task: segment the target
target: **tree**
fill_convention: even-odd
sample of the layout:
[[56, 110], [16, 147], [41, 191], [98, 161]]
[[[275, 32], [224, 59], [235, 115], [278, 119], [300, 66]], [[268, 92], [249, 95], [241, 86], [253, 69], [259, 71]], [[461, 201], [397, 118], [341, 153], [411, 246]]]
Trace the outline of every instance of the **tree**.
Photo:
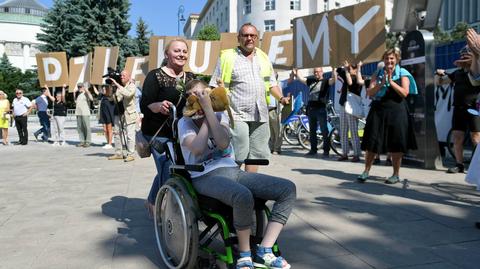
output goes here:
[[148, 31], [148, 26], [142, 18], [140, 17], [136, 25], [136, 35], [135, 42], [138, 49], [137, 54], [139, 56], [144, 56], [149, 54], [149, 39], [151, 35], [151, 31]]
[[204, 25], [200, 31], [198, 33], [196, 37], [197, 40], [220, 40], [220, 35], [216, 26], [211, 24], [206, 24], [208, 25]]
[[0, 59], [0, 89], [4, 91], [7, 95], [10, 100], [14, 97], [15, 90], [18, 86], [22, 79], [22, 73], [20, 69], [13, 66], [10, 62], [5, 52]]
[[119, 63], [123, 64], [123, 58], [134, 55], [128, 33], [132, 25], [128, 22], [128, 14], [130, 7], [129, 0], [55, 0], [53, 6], [47, 14], [45, 18], [44, 22], [41, 26], [43, 33], [38, 34], [37, 38], [45, 43], [39, 50], [48, 52], [57, 51], [66, 51], [68, 58], [83, 55], [92, 51], [95, 46], [120, 46]]

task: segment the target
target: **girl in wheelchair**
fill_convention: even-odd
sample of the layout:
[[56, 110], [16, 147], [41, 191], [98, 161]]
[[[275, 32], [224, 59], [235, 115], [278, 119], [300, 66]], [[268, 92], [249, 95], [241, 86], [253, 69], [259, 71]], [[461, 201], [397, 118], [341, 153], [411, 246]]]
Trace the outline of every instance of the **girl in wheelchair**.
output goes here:
[[[200, 80], [193, 80], [186, 85], [187, 94], [194, 94], [198, 97], [202, 110], [192, 117], [183, 117], [178, 124], [179, 139], [184, 159], [186, 164], [203, 164], [204, 172], [196, 172], [190, 171], [193, 185], [198, 193], [214, 198], [233, 208], [233, 219], [238, 238], [240, 255], [237, 261], [237, 269], [265, 268], [278, 269], [287, 269], [291, 267], [286, 260], [273, 254], [272, 248], [289, 216], [296, 198], [296, 186], [290, 180], [262, 174], [246, 172], [240, 169], [235, 161], [233, 149], [230, 139], [230, 132], [228, 118], [223, 112], [214, 112], [208, 92], [208, 85]], [[261, 243], [257, 248], [253, 257], [250, 248], [250, 236], [253, 223], [254, 197], [275, 201], [265, 233]]]

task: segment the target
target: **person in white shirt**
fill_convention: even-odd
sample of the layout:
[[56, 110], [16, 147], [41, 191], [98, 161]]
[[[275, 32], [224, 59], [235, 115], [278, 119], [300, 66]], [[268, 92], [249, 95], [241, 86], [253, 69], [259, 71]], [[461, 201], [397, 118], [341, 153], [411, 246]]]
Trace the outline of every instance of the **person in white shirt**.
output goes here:
[[28, 132], [27, 125], [28, 117], [33, 107], [29, 99], [23, 96], [23, 91], [19, 89], [16, 89], [16, 97], [12, 103], [13, 113], [17, 130], [19, 137], [18, 145], [28, 145]]
[[[235, 160], [234, 150], [231, 141], [231, 136], [228, 119], [224, 112], [214, 112], [208, 92], [208, 85], [200, 80], [193, 80], [186, 85], [187, 95], [194, 94], [198, 97], [202, 110], [196, 113], [194, 117], [183, 117], [178, 124], [178, 130], [181, 149], [186, 164], [202, 164], [205, 168], [203, 172], [190, 172], [195, 189], [200, 194], [214, 198], [233, 208], [233, 221], [239, 241], [239, 257], [236, 268], [248, 269], [254, 267], [287, 269], [291, 266], [281, 257], [276, 257], [272, 252], [272, 247], [288, 219], [296, 199], [296, 185], [287, 179], [256, 173], [248, 172], [241, 170]], [[254, 197], [269, 200], [275, 201], [264, 236], [253, 257], [250, 250], [250, 234], [253, 222], [251, 217], [254, 211]]]

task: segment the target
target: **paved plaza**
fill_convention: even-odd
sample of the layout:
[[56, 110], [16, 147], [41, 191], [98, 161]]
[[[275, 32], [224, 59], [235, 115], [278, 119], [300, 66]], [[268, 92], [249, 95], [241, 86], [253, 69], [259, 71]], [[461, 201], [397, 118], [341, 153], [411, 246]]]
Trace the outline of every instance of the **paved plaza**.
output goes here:
[[[295, 209], [279, 241], [283, 253], [294, 269], [343, 268], [392, 268], [433, 269], [480, 268], [480, 231], [472, 225], [480, 219], [480, 193], [464, 183], [464, 175], [453, 175], [440, 171], [421, 170], [413, 167], [401, 169], [401, 177], [408, 179], [408, 184], [385, 185], [382, 181], [391, 174], [391, 167], [375, 166], [371, 173], [375, 178], [362, 185], [356, 182], [356, 175], [362, 171], [364, 164], [304, 157], [305, 151], [289, 145], [282, 155], [273, 155], [270, 166], [261, 168], [261, 172], [292, 179], [297, 186], [298, 198]], [[34, 141], [31, 134], [28, 146], [0, 146], [0, 269], [57, 269], [77, 269], [163, 268], [154, 240], [153, 222], [148, 218], [143, 205], [155, 172], [153, 161], [149, 159], [137, 159], [133, 162], [108, 161], [106, 157], [114, 151], [102, 149], [103, 141], [99, 126], [95, 125], [93, 137], [95, 145], [87, 149], [74, 147], [78, 140], [73, 120], [67, 123], [68, 146], [54, 147], [50, 144]], [[30, 134], [39, 127], [34, 119], [29, 124]], [[16, 130], [10, 129], [11, 141], [16, 141]]]

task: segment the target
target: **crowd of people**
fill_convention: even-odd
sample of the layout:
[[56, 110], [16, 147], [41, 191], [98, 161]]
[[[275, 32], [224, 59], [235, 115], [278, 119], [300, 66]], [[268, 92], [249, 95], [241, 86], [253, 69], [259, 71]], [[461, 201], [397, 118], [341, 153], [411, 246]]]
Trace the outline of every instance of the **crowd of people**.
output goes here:
[[[149, 143], [152, 157], [157, 169], [145, 206], [152, 215], [159, 188], [169, 179], [170, 162], [160, 146], [173, 137], [170, 115], [172, 106], [177, 107], [179, 143], [187, 164], [204, 164], [205, 172], [191, 172], [193, 184], [200, 194], [213, 197], [233, 207], [235, 228], [239, 237], [239, 256], [237, 268], [251, 268], [259, 264], [274, 268], [290, 268], [288, 262], [272, 253], [272, 247], [289, 217], [296, 195], [295, 185], [290, 180], [259, 174], [257, 165], [246, 165], [240, 170], [244, 159], [269, 159], [271, 154], [282, 154], [282, 130], [280, 122], [281, 107], [289, 104], [298, 92], [304, 92], [307, 114], [310, 125], [310, 149], [306, 156], [316, 156], [318, 151], [317, 126], [321, 129], [323, 140], [322, 157], [330, 159], [327, 122], [327, 105], [332, 98], [330, 87], [338, 89], [339, 99], [340, 133], [343, 155], [336, 160], [359, 162], [365, 150], [365, 167], [356, 180], [362, 184], [369, 179], [372, 166], [381, 154], [390, 155], [393, 171], [384, 183], [394, 184], [400, 181], [400, 169], [403, 155], [417, 148], [412, 120], [406, 101], [407, 96], [417, 93], [415, 81], [408, 71], [400, 67], [400, 53], [398, 49], [387, 49], [383, 55], [382, 63], [367, 82], [361, 72], [362, 62], [352, 63], [345, 61], [342, 66], [332, 69], [332, 76], [326, 79], [322, 67], [313, 68], [313, 75], [304, 79], [295, 68], [287, 81], [279, 83], [268, 56], [254, 45], [260, 35], [253, 24], [245, 24], [239, 29], [238, 47], [222, 51], [213, 74], [208, 84], [196, 78], [195, 74], [185, 71], [189, 51], [187, 43], [184, 39], [173, 39], [164, 48], [165, 59], [160, 68], [152, 70], [147, 74], [141, 92], [127, 71], [123, 71], [119, 81], [112, 78], [98, 91], [96, 87], [80, 83], [73, 89], [79, 141], [78, 147], [91, 147], [90, 104], [93, 100], [92, 91], [100, 100], [99, 123], [103, 125], [106, 142], [103, 148], [116, 150], [108, 159], [134, 161], [136, 131], [140, 131], [144, 138]], [[480, 143], [480, 117], [471, 115], [468, 110], [474, 108], [480, 91], [480, 37], [472, 30], [468, 30], [468, 47], [460, 52], [461, 58], [455, 63], [460, 69], [450, 74], [438, 69], [436, 74], [437, 84], [455, 82], [453, 127], [455, 139], [456, 166], [447, 171], [451, 173], [464, 172], [461, 144], [466, 130], [470, 130], [472, 142]], [[8, 146], [8, 116], [11, 111], [19, 136], [18, 145], [28, 144], [27, 116], [35, 108], [42, 128], [34, 132], [36, 140], [48, 141], [51, 137], [54, 146], [65, 145], [66, 85], [53, 94], [47, 86], [43, 87], [41, 95], [32, 102], [18, 88], [11, 106], [4, 92], [0, 91], [0, 124], [4, 144]], [[248, 240], [251, 226], [248, 216], [252, 214], [254, 196], [276, 201], [264, 238], [252, 257]], [[228, 94], [232, 111], [234, 128], [229, 128], [229, 120], [222, 112], [213, 112], [207, 88], [224, 87]], [[358, 116], [353, 113], [355, 103], [362, 98], [362, 89], [371, 102], [362, 141], [358, 135]], [[193, 117], [181, 117], [188, 95], [197, 95], [202, 109]], [[480, 187], [480, 158], [476, 150], [467, 179]], [[50, 101], [53, 108], [52, 121], [47, 112]], [[349, 137], [352, 141], [350, 150]]]

